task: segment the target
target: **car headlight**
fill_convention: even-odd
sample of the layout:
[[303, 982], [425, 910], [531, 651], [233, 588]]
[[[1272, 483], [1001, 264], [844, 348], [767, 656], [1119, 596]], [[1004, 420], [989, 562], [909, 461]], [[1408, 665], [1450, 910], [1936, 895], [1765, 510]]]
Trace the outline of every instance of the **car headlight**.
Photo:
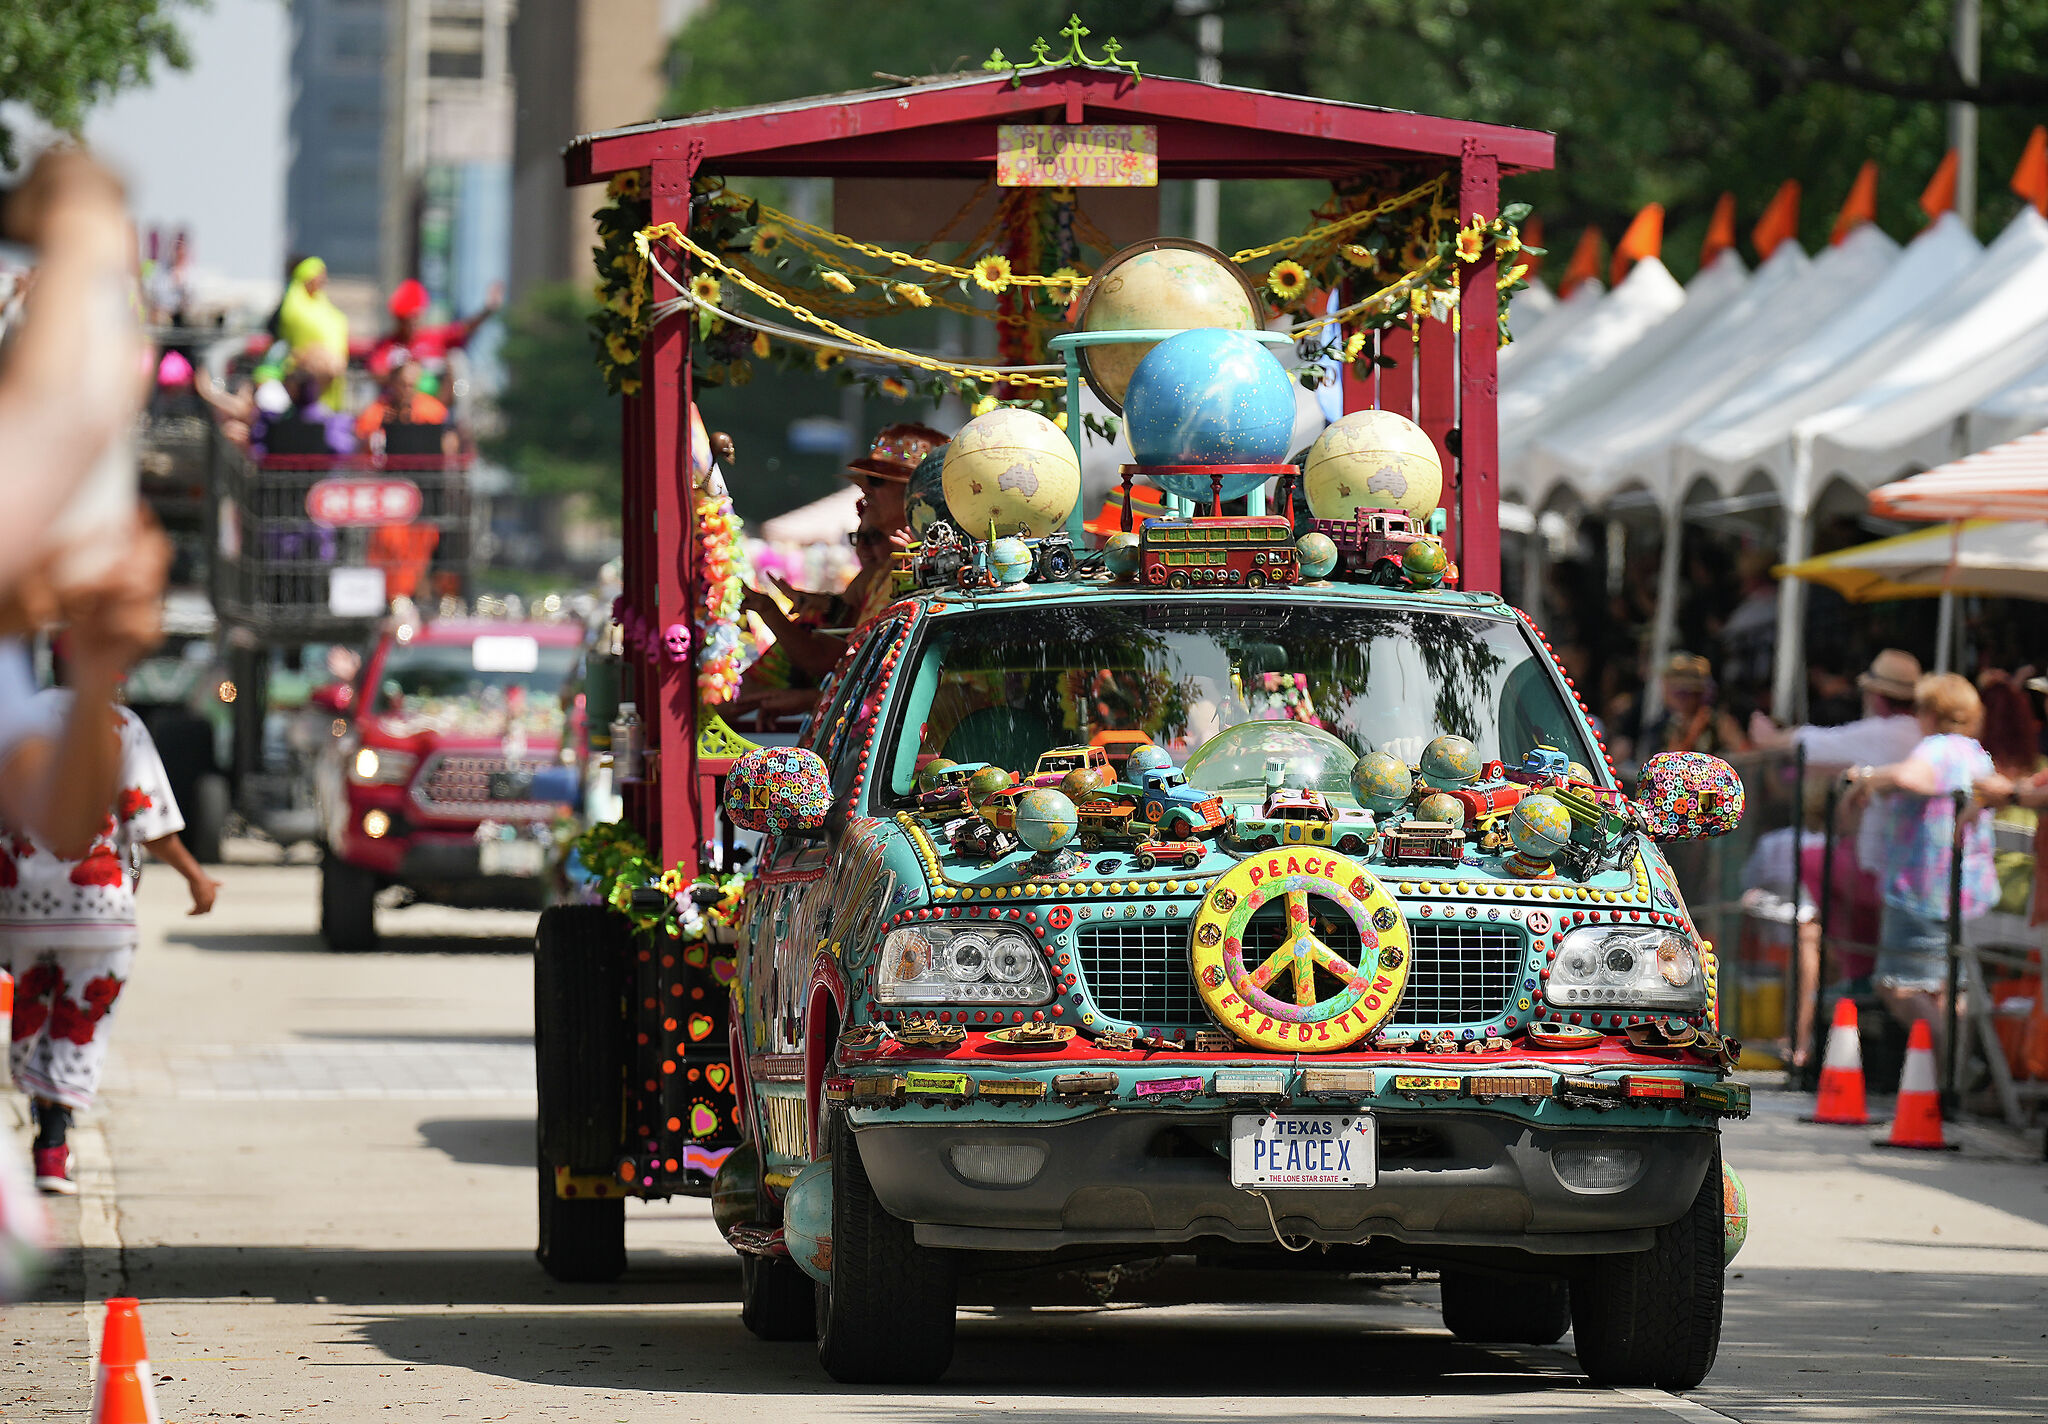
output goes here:
[[350, 780], [359, 785], [402, 785], [408, 780], [418, 759], [413, 754], [389, 749], [378, 749], [365, 746], [356, 751], [349, 764]]
[[1554, 1006], [1697, 1011], [1706, 1007], [1706, 985], [1698, 950], [1689, 937], [1668, 929], [1613, 925], [1585, 927], [1571, 932], [1561, 940], [1543, 996]]
[[1044, 1004], [1052, 999], [1052, 988], [1043, 953], [1032, 939], [1020, 932], [991, 925], [956, 928], [915, 926], [890, 931], [883, 943], [876, 986], [876, 999], [883, 1004]]

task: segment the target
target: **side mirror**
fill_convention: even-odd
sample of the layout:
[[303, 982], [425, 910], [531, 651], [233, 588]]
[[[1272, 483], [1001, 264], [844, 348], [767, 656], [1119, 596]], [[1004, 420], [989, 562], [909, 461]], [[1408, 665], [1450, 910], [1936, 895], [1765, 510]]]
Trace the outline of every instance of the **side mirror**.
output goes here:
[[759, 832], [809, 834], [822, 830], [831, 801], [830, 775], [825, 763], [816, 753], [797, 747], [758, 748], [737, 759], [727, 776], [723, 805], [729, 819], [738, 827]]
[[1643, 765], [1635, 801], [1647, 832], [1657, 841], [1693, 840], [1724, 835], [1736, 828], [1745, 807], [1745, 790], [1738, 772], [1722, 759], [1698, 752], [1667, 752], [1653, 756]]
[[332, 714], [345, 716], [351, 711], [353, 702], [353, 688], [347, 682], [336, 682], [315, 687], [308, 695], [308, 704], [314, 707]]

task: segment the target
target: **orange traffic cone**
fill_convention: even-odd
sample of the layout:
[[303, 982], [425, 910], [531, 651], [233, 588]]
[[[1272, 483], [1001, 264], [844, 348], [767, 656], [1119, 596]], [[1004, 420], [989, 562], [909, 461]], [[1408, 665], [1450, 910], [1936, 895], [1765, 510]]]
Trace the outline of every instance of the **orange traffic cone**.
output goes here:
[[94, 1399], [93, 1424], [161, 1424], [136, 1298], [116, 1298], [107, 1300], [107, 1312]]
[[1844, 997], [1838, 1002], [1825, 1050], [1815, 1110], [1809, 1121], [1820, 1124], [1863, 1125], [1869, 1122], [1866, 1107], [1864, 1074], [1861, 1062], [1857, 1012], [1854, 1002]]
[[1929, 1150], [1945, 1150], [1950, 1146], [1944, 1141], [1931, 1030], [1927, 1019], [1917, 1019], [1911, 1026], [1891, 1134], [1880, 1146]]

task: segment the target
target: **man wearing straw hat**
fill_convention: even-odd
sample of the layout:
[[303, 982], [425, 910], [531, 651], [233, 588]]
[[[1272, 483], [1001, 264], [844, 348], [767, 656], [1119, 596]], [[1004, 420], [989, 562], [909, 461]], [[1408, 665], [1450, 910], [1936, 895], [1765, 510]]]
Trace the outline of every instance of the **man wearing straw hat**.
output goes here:
[[1879, 652], [1856, 681], [1862, 695], [1863, 717], [1835, 728], [1809, 725], [1786, 729], [1776, 728], [1760, 713], [1752, 719], [1751, 740], [1758, 749], [1803, 747], [1809, 766], [1835, 769], [1866, 765], [1888, 765], [1908, 757], [1921, 736], [1913, 711], [1915, 687], [1922, 673], [1920, 661], [1909, 652], [1889, 647]]

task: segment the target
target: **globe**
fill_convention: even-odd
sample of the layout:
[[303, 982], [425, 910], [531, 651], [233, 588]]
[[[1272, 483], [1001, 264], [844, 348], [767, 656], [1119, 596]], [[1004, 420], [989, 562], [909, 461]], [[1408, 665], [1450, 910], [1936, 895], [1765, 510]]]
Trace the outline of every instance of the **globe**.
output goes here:
[[970, 804], [978, 807], [991, 796], [1013, 784], [1010, 773], [998, 767], [986, 766], [973, 773], [968, 782], [967, 797]]
[[[1187, 241], [1154, 239], [1113, 255], [1086, 291], [1078, 327], [1085, 332], [1150, 329], [1223, 328], [1256, 331], [1262, 316], [1247, 279], [1220, 251]], [[1103, 344], [1080, 349], [1087, 380], [1112, 411], [1121, 412], [1131, 375], [1154, 344], [1147, 342]]]
[[[1177, 465], [1272, 464], [1286, 458], [1294, 422], [1294, 384], [1273, 354], [1243, 332], [1208, 329], [1188, 331], [1159, 343], [1140, 363], [1129, 384], [1124, 405], [1125, 431], [1139, 466]], [[1147, 480], [1171, 493], [1197, 499], [1210, 497], [1213, 487], [1210, 475], [1147, 472]], [[1271, 477], [1263, 474], [1235, 474], [1223, 478], [1223, 498], [1239, 498]]]
[[1137, 534], [1120, 532], [1109, 537], [1104, 549], [1105, 568], [1114, 578], [1123, 579], [1134, 577], [1138, 572], [1141, 562], [1141, 546]]
[[1375, 751], [1362, 756], [1351, 769], [1350, 778], [1353, 793], [1361, 806], [1383, 816], [1392, 814], [1406, 803], [1414, 788], [1414, 775], [1410, 767], [1398, 757], [1390, 753]]
[[916, 772], [916, 782], [921, 791], [932, 791], [938, 787], [943, 773], [958, 764], [952, 760], [942, 757], [934, 757]]
[[1481, 769], [1481, 762], [1476, 748], [1470, 740], [1454, 734], [1442, 734], [1425, 746], [1418, 768], [1420, 780], [1429, 787], [1440, 790], [1462, 787], [1477, 779]]
[[1733, 1168], [1723, 1163], [1724, 1234], [1724, 1267], [1731, 1263], [1746, 1241], [1750, 1211], [1746, 1188]]
[[1339, 553], [1334, 542], [1327, 534], [1312, 532], [1297, 540], [1297, 550], [1301, 574], [1304, 579], [1312, 580], [1325, 578], [1335, 569]]
[[1108, 778], [1100, 768], [1090, 767], [1079, 767], [1067, 773], [1062, 779], [1058, 789], [1072, 801], [1078, 804], [1088, 799]]
[[1023, 581], [1031, 572], [1032, 558], [1030, 548], [1019, 538], [1006, 536], [992, 541], [988, 547], [988, 561], [990, 571], [1000, 583], [1009, 584]]
[[1303, 462], [1303, 489], [1313, 514], [1321, 519], [1350, 520], [1358, 509], [1402, 509], [1419, 521], [1439, 505], [1443, 487], [1441, 459], [1429, 437], [1415, 423], [1393, 412], [1368, 409], [1346, 414], [1326, 428], [1313, 444]]
[[1417, 803], [1414, 814], [1417, 819], [1463, 825], [1464, 808], [1461, 802], [1444, 791], [1432, 791], [1423, 796]]
[[941, 445], [930, 451], [920, 462], [910, 479], [906, 491], [906, 510], [912, 532], [921, 538], [930, 524], [942, 519], [953, 522], [945, 501], [943, 485], [943, 470], [947, 446]]
[[1450, 562], [1448, 553], [1441, 541], [1433, 537], [1424, 537], [1412, 542], [1402, 554], [1403, 571], [1417, 588], [1432, 588], [1441, 583], [1449, 570]]
[[1078, 818], [1074, 802], [1060, 791], [1048, 788], [1038, 788], [1026, 792], [1017, 798], [1016, 819], [1016, 835], [1028, 848], [1042, 852], [1055, 850], [1072, 839], [1078, 827]]
[[1563, 805], [1551, 797], [1540, 794], [1526, 797], [1516, 805], [1509, 818], [1508, 836], [1516, 851], [1534, 860], [1549, 861], [1570, 841], [1572, 827], [1570, 817]]
[[1137, 784], [1145, 771], [1166, 769], [1173, 765], [1171, 753], [1165, 748], [1152, 743], [1136, 747], [1127, 758], [1125, 774], [1127, 781]]
[[1080, 496], [1080, 468], [1071, 440], [1051, 421], [1031, 410], [1003, 407], [972, 419], [947, 444], [942, 473], [943, 502], [968, 535], [977, 539], [1021, 533], [1040, 538], [1065, 524]]

